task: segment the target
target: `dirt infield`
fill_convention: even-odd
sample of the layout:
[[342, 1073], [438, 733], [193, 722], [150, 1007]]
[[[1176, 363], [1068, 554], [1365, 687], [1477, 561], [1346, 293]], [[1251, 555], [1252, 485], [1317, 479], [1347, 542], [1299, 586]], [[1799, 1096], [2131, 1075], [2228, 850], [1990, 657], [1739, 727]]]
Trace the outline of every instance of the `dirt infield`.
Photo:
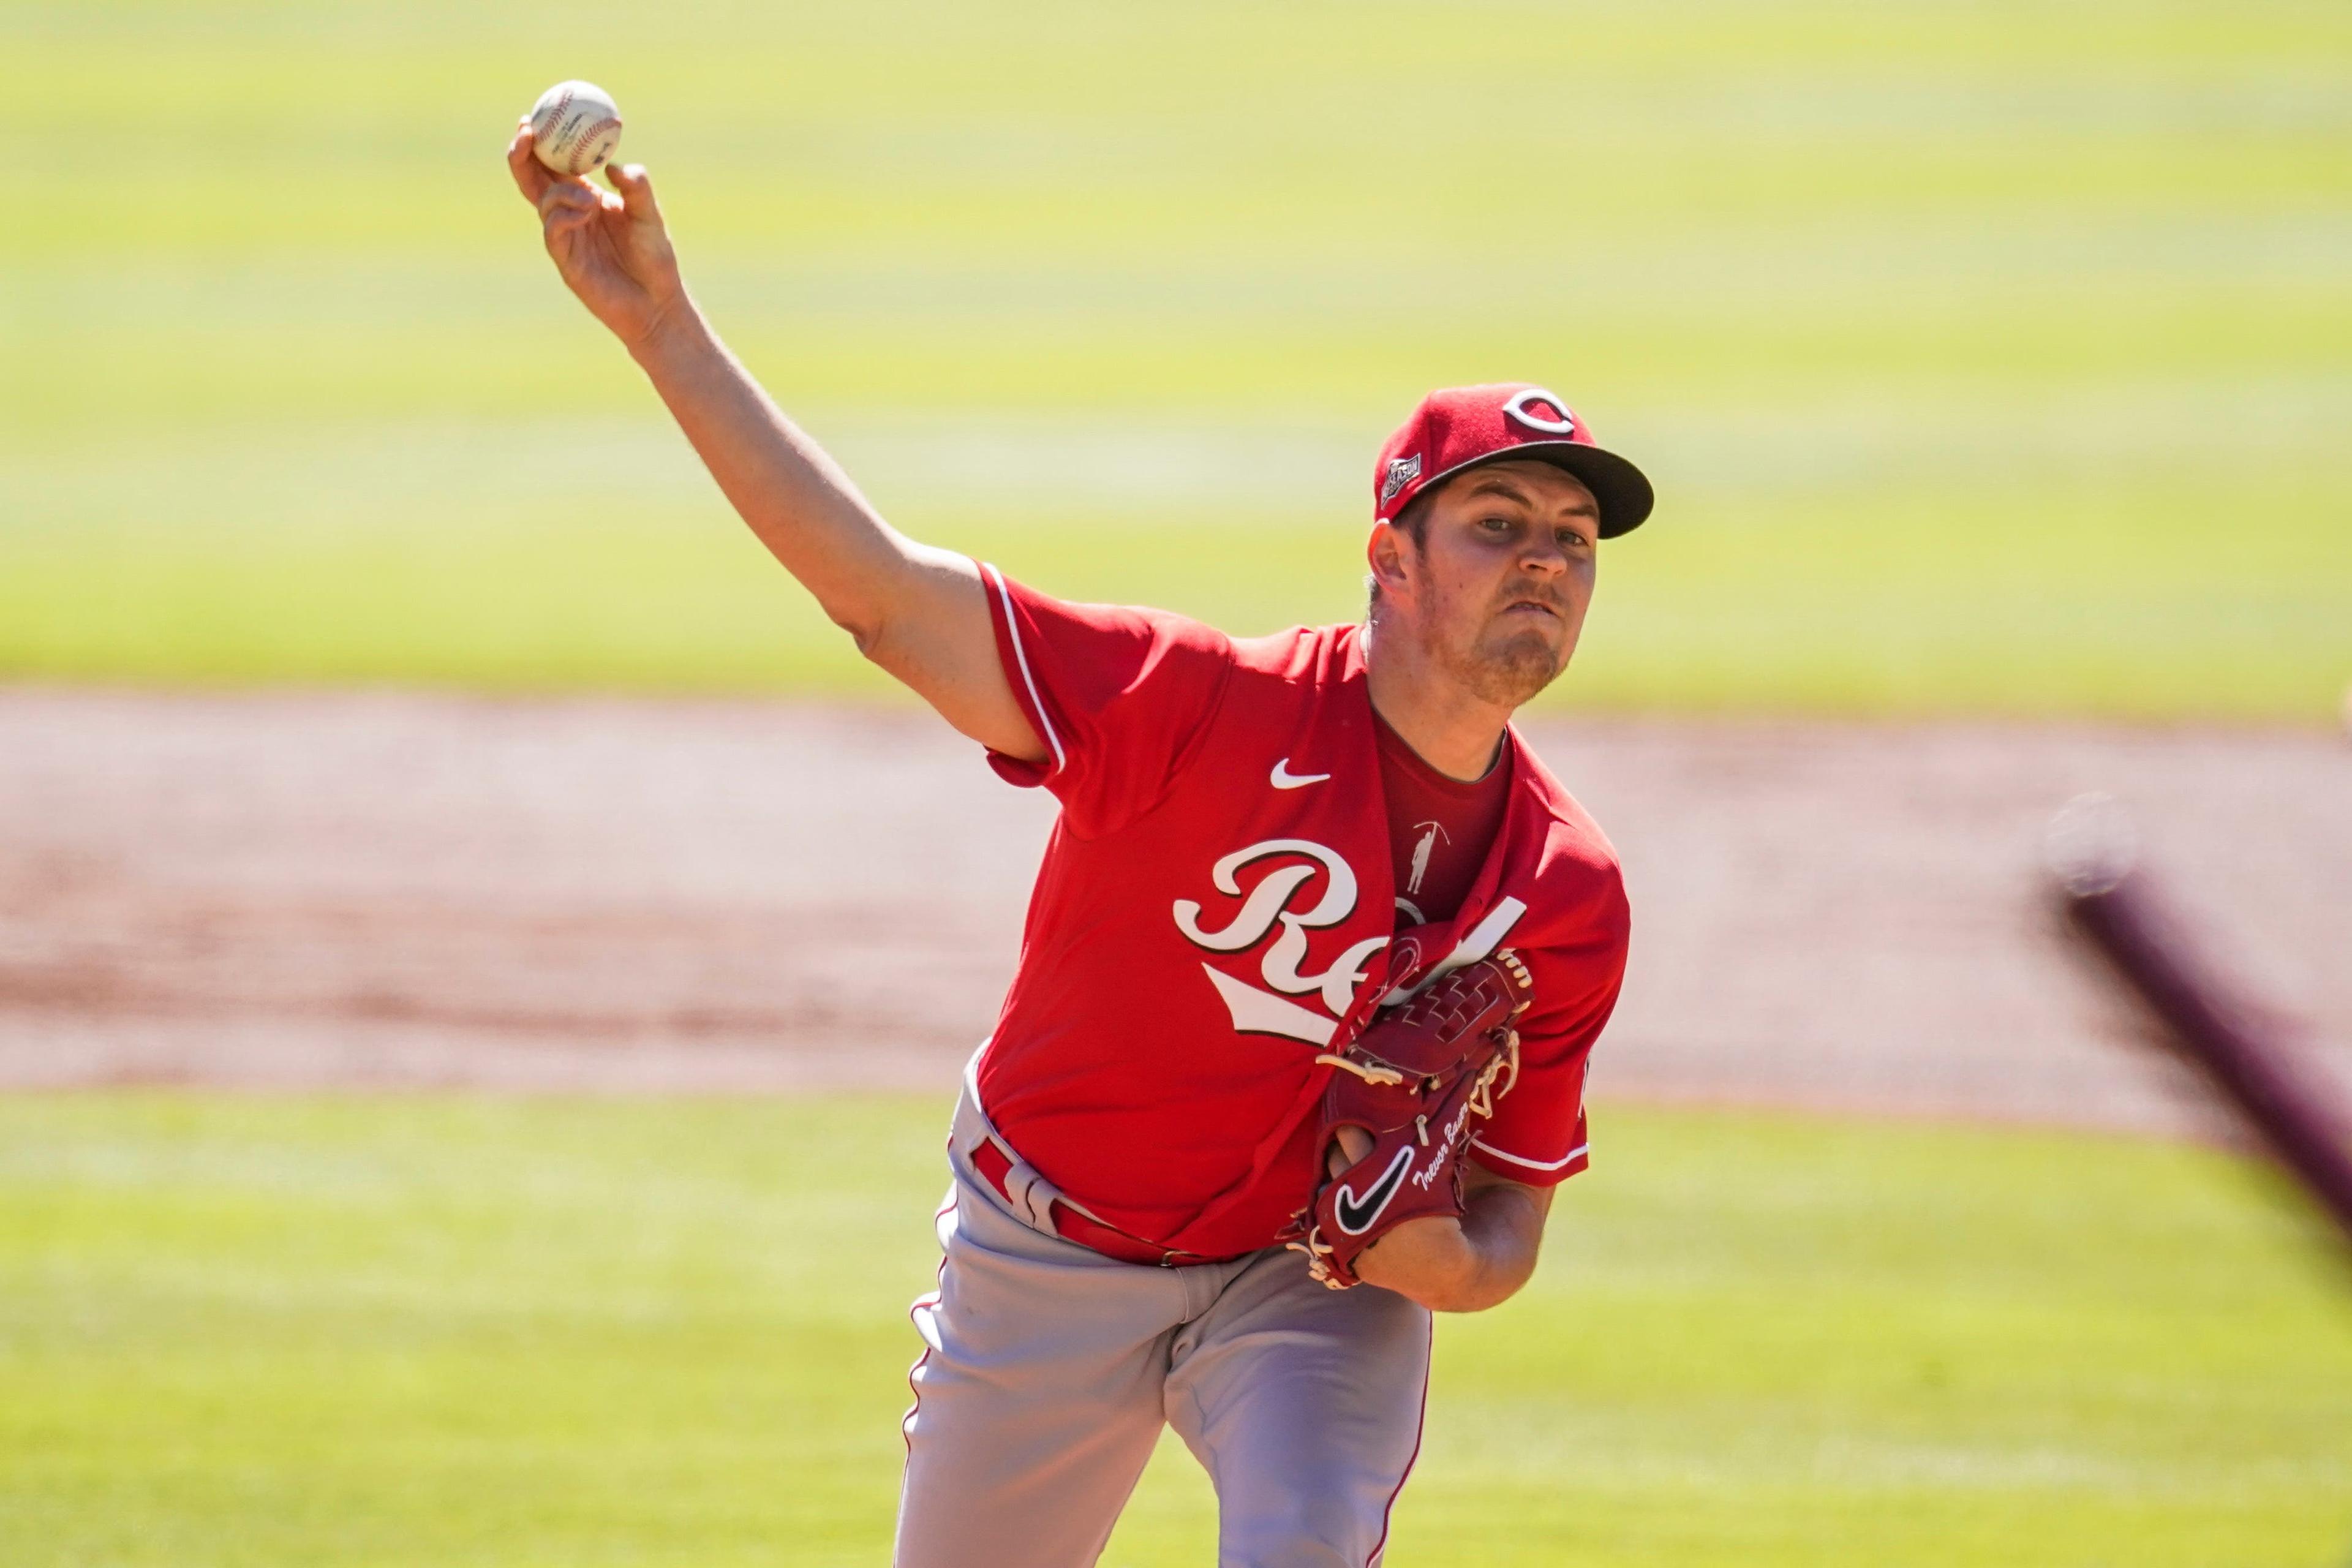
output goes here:
[[[158, 697], [13, 689], [0, 702], [0, 1086], [191, 1079], [256, 1085], [464, 1085], [607, 1090], [945, 1084], [992, 1018], [1052, 803], [998, 783], [971, 747], [924, 716], [758, 703], [500, 702], [395, 696]], [[2036, 836], [2053, 807], [2082, 789], [2110, 789], [2139, 813], [2154, 861], [2254, 985], [2352, 1071], [2352, 747], [2319, 732], [1543, 721], [1530, 738], [1612, 833], [1624, 858], [1637, 913], [1633, 973], [1595, 1070], [1601, 1094], [1779, 1102], [2169, 1129], [2195, 1124], [2183, 1099], [2053, 942], [2035, 893]]]

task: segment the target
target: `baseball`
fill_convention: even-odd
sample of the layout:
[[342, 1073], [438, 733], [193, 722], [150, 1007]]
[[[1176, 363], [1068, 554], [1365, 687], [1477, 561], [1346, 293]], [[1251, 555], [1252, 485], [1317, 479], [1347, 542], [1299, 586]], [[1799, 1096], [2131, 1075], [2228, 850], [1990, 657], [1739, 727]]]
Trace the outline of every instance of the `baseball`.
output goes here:
[[584, 176], [607, 162], [617, 145], [624, 122], [612, 98], [600, 88], [581, 79], [558, 82], [539, 98], [530, 117], [535, 154], [541, 163], [560, 175]]

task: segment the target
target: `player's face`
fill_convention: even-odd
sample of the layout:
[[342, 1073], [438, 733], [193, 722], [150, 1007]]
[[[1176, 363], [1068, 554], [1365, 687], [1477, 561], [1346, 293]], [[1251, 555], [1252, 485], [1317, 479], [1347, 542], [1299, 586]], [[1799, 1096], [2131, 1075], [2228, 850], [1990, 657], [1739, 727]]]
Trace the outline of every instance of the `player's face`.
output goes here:
[[1479, 467], [1449, 482], [1433, 497], [1425, 538], [1402, 608], [1412, 631], [1436, 662], [1484, 700], [1516, 707], [1538, 692], [1564, 669], [1576, 644], [1594, 585], [1600, 510], [1591, 492], [1578, 479], [1548, 463], [1515, 459]]

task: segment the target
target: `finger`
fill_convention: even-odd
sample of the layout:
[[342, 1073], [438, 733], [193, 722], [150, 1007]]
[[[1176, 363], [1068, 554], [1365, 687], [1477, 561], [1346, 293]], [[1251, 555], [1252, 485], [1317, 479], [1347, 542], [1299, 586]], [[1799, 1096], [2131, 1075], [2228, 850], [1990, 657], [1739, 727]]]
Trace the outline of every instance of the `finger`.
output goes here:
[[1327, 1175], [1335, 1177], [1344, 1173], [1364, 1158], [1374, 1146], [1374, 1140], [1362, 1130], [1351, 1125], [1343, 1125], [1335, 1129], [1326, 1154]]
[[549, 205], [542, 212], [542, 232], [551, 246], [558, 238], [585, 230], [595, 223], [601, 215], [597, 207], [575, 203], [555, 202]]
[[603, 206], [604, 196], [578, 180], [550, 180], [539, 197], [537, 205], [543, 217], [559, 211], [569, 211], [591, 216]]
[[507, 159], [510, 173], [523, 196], [536, 205], [541, 205], [548, 188], [555, 183], [554, 176], [535, 156], [534, 137], [526, 121], [519, 128], [508, 149]]
[[542, 232], [551, 244], [556, 238], [583, 229], [593, 222], [597, 215], [593, 209], [583, 209], [572, 206], [558, 206], [550, 209], [542, 217]]
[[623, 199], [591, 184], [583, 175], [551, 180], [539, 203], [543, 211], [551, 205], [572, 205], [591, 213], [601, 210], [619, 214], [624, 210]]
[[660, 225], [663, 219], [648, 174], [642, 165], [607, 165], [607, 178], [620, 196], [625, 211], [633, 221]]

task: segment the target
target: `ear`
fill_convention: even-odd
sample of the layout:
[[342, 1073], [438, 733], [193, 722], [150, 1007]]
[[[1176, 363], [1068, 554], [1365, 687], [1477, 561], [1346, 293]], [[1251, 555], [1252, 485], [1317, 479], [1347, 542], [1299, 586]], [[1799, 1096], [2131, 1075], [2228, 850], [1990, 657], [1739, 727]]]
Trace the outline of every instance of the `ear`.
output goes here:
[[1389, 522], [1380, 521], [1373, 526], [1367, 546], [1367, 562], [1371, 574], [1384, 596], [1394, 596], [1407, 588], [1411, 581], [1410, 569], [1406, 559], [1410, 552], [1410, 538]]

